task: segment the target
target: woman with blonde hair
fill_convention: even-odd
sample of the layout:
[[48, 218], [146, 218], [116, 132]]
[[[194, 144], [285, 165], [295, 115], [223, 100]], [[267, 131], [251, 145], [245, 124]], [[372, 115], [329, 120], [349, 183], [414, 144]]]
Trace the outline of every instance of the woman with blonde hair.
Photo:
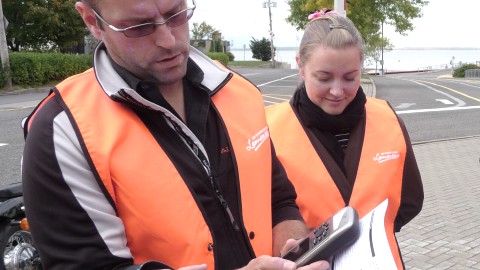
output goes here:
[[[424, 196], [421, 178], [407, 130], [403, 122], [387, 102], [376, 98], [366, 97], [360, 85], [364, 55], [363, 41], [359, 32], [348, 18], [343, 17], [332, 11], [324, 9], [311, 14], [304, 33], [296, 59], [302, 81], [298, 86], [291, 100], [267, 108], [267, 119], [270, 129], [271, 137], [279, 157], [296, 189], [298, 196], [297, 200], [302, 214], [310, 228], [316, 227], [327, 218], [347, 205], [355, 208], [362, 220], [370, 219], [377, 233], [371, 242], [371, 261], [362, 256], [364, 263], [376, 263], [379, 269], [405, 269], [395, 235], [401, 228], [418, 214], [422, 207]], [[375, 243], [378, 247], [383, 238], [384, 248], [374, 249]], [[363, 266], [357, 263], [358, 269]]]

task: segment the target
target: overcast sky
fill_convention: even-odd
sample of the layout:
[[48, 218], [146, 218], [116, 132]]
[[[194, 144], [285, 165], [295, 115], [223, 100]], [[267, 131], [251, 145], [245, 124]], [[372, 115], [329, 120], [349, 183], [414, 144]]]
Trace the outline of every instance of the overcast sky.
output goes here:
[[[423, 16], [413, 21], [415, 29], [404, 36], [395, 33], [392, 27], [384, 26], [384, 36], [390, 39], [395, 48], [414, 47], [471, 47], [480, 48], [480, 0], [430, 0], [429, 4], [422, 9]], [[191, 21], [200, 23], [204, 21], [218, 30], [222, 32], [223, 38], [232, 42], [234, 48], [243, 48], [243, 45], [249, 46], [252, 37], [258, 39], [269, 38], [269, 23], [268, 8], [263, 7], [264, 0], [196, 0], [197, 8]], [[271, 8], [272, 16], [272, 27], [275, 38], [274, 43], [275, 47], [298, 46], [303, 33], [284, 21], [289, 14], [289, 7], [285, 0], [276, 0], [277, 7]]]

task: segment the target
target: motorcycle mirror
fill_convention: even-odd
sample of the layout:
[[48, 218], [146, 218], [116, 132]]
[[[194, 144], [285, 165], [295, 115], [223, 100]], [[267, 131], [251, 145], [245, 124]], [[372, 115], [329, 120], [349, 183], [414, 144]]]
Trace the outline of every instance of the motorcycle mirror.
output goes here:
[[25, 129], [25, 124], [28, 118], [29, 117], [24, 117], [21, 121], [21, 128], [24, 129]]

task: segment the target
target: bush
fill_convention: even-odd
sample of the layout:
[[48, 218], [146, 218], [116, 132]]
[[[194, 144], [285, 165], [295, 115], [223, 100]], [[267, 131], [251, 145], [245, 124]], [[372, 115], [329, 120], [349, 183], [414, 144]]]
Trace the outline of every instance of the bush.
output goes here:
[[228, 55], [224, 53], [215, 53], [209, 52], [205, 54], [213, 60], [217, 60], [221, 62], [222, 64], [227, 65], [228, 65], [229, 59]]
[[453, 77], [464, 78], [465, 76], [465, 70], [472, 69], [480, 69], [480, 67], [474, 64], [465, 64], [459, 67], [454, 70]]
[[[12, 84], [20, 86], [40, 86], [60, 81], [70, 76], [84, 71], [92, 66], [92, 55], [81, 55], [54, 53], [17, 52], [14, 52], [9, 54]], [[2, 75], [0, 79], [0, 87], [5, 86], [5, 81]]]
[[0, 88], [6, 85], [6, 79], [4, 75], [4, 71], [2, 66], [0, 64]]
[[229, 61], [234, 61], [235, 59], [235, 57], [233, 53], [229, 51], [227, 52], [226, 53], [229, 59]]

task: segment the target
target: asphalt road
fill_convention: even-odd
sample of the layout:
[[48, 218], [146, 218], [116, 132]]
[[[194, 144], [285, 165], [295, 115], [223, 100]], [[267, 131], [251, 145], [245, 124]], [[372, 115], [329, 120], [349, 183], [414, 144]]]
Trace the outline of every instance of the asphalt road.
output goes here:
[[480, 135], [480, 89], [480, 79], [461, 79], [448, 77], [450, 71], [440, 72], [390, 75], [381, 77], [373, 77], [376, 87], [376, 97], [387, 100], [405, 122], [413, 142], [421, 142], [452, 139]]

